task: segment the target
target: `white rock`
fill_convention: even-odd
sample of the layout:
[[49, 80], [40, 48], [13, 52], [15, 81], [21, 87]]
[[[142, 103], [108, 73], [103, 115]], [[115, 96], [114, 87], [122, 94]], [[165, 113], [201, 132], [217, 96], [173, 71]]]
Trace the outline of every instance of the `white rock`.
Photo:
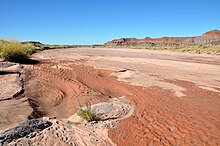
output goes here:
[[81, 117], [76, 114], [73, 115], [68, 118], [68, 122], [74, 123], [77, 124], [87, 121], [85, 120]]

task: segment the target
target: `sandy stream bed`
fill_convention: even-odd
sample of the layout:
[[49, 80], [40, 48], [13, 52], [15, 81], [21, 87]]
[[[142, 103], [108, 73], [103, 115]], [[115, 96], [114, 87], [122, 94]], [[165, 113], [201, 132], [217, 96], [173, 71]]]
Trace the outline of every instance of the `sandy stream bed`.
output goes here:
[[[220, 57], [213, 55], [200, 55], [184, 53], [176, 53], [165, 51], [156, 51], [121, 49], [96, 49], [80, 48], [82, 49], [48, 50], [33, 55], [34, 58], [40, 60], [40, 63], [33, 65], [24, 65], [25, 75], [24, 86], [25, 92], [17, 98], [13, 98], [9, 100], [0, 100], [0, 129], [2, 130], [27, 119], [47, 117], [51, 117], [52, 127], [39, 132], [32, 138], [28, 137], [15, 140], [11, 143], [19, 143], [37, 145], [38, 143], [44, 145], [117, 145], [125, 146], [126, 145], [153, 145], [220, 145], [220, 67]], [[97, 123], [88, 124], [83, 123], [79, 125], [68, 124], [67, 119], [72, 115], [80, 108], [80, 104], [85, 105], [88, 100], [93, 104], [117, 101], [119, 97], [124, 97], [123, 102], [135, 108], [131, 114], [130, 109], [120, 116], [110, 119]], [[1, 87], [1, 99], [4, 98], [6, 93], [11, 94], [10, 92], [19, 89], [19, 85], [3, 83]], [[16, 79], [17, 73], [1, 74], [0, 81], [9, 83]], [[14, 89], [9, 91], [6, 88]], [[57, 120], [53, 119], [55, 116]]]

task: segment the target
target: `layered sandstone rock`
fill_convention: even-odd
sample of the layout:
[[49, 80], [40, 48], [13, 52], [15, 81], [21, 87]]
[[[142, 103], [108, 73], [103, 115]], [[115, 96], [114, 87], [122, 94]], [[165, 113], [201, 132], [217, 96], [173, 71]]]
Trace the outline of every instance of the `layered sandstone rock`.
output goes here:
[[147, 37], [143, 39], [129, 38], [123, 38], [110, 41], [104, 44], [107, 46], [133, 46], [137, 45], [152, 46], [165, 46], [163, 45], [172, 46], [177, 46], [184, 45], [182, 46], [193, 45], [220, 45], [220, 30], [214, 30], [207, 32], [200, 36], [194, 37], [171, 37], [153, 38]]

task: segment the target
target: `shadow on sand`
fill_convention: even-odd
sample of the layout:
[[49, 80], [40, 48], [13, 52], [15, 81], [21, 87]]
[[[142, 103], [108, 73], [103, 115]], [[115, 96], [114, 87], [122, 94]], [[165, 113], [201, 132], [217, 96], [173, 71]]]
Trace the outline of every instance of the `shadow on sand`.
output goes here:
[[28, 64], [33, 65], [34, 64], [38, 64], [40, 61], [32, 59], [26, 59], [24, 60], [18, 61], [16, 62], [15, 60], [15, 63], [27, 64], [28, 66]]

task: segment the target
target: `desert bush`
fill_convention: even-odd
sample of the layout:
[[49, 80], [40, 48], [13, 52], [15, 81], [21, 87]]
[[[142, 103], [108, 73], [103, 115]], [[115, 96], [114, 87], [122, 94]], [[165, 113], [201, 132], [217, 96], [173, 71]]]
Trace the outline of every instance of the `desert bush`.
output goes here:
[[96, 121], [100, 120], [96, 115], [94, 111], [92, 111], [91, 106], [91, 104], [89, 103], [87, 103], [85, 108], [82, 108], [82, 107], [77, 111], [77, 115], [78, 115], [89, 122], [92, 121]]
[[0, 43], [0, 57], [4, 59], [5, 60], [15, 62], [23, 62], [29, 58], [29, 56], [35, 52], [37, 48], [34, 46], [30, 44], [21, 44], [20, 42], [14, 41], [9, 41], [1, 40]]

